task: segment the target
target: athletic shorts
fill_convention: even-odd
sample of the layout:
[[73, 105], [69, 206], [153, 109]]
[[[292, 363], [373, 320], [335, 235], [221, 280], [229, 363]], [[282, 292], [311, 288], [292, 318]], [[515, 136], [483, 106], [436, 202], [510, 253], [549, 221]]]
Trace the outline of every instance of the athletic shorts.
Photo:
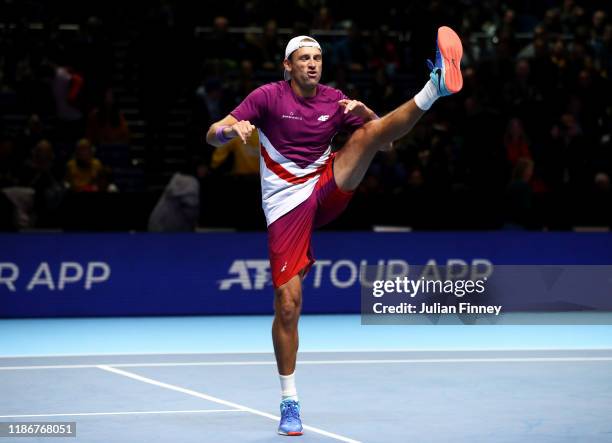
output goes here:
[[353, 192], [346, 192], [338, 188], [333, 175], [333, 156], [321, 174], [313, 192], [309, 198], [268, 226], [268, 244], [273, 284], [276, 289], [304, 270], [304, 276], [315, 261], [312, 250], [311, 237], [313, 229], [324, 225], [335, 219], [344, 211], [353, 195]]

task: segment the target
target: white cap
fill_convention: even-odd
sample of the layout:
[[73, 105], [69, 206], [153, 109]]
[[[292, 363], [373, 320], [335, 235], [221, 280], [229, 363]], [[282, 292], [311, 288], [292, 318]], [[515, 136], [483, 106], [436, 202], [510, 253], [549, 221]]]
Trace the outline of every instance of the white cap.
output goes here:
[[[285, 54], [285, 60], [288, 60], [292, 53], [296, 50], [303, 47], [313, 47], [319, 49], [322, 53], [322, 49], [319, 43], [313, 38], [305, 35], [301, 35], [293, 38], [289, 41], [286, 47]], [[290, 74], [285, 70], [284, 75], [285, 80], [290, 80]]]

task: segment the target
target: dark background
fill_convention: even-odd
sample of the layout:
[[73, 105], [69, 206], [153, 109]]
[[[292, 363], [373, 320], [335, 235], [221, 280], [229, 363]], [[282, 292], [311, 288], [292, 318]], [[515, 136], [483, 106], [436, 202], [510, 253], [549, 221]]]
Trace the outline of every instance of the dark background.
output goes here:
[[[82, 230], [146, 230], [149, 214], [172, 175], [178, 171], [196, 176], [200, 183], [200, 228], [265, 229], [260, 203], [258, 177], [232, 175], [231, 160], [213, 171], [209, 166], [213, 148], [202, 142], [203, 133], [211, 123], [226, 115], [256, 86], [282, 78], [281, 62], [286, 42], [292, 35], [311, 34], [322, 43], [324, 52], [323, 83], [334, 85], [382, 115], [413, 96], [429, 77], [424, 60], [434, 56], [437, 26], [448, 25], [457, 30], [464, 42], [464, 88], [458, 95], [438, 101], [409, 136], [397, 142], [395, 152], [378, 155], [348, 210], [329, 229], [369, 229], [374, 225], [398, 225], [421, 229], [571, 229], [581, 225], [609, 227], [612, 221], [611, 73], [612, 69], [612, 28], [609, 1], [540, 1], [376, 2], [376, 7], [366, 3], [313, 1], [137, 2], [127, 1], [47, 2], [2, 0], [0, 10], [0, 188], [26, 187], [35, 190], [27, 220], [20, 219], [15, 202], [0, 191], [0, 230], [41, 229]], [[88, 119], [109, 87], [114, 92], [114, 111], [123, 115], [131, 133], [128, 142], [116, 144], [95, 143], [95, 155], [105, 167], [107, 181], [95, 191], [79, 192], [65, 188], [66, 167], [78, 140], [88, 134]], [[81, 117], [66, 119], [58, 109], [53, 87], [59, 67], [83, 80], [70, 101]], [[53, 156], [41, 167], [33, 148], [43, 139], [51, 143]]]

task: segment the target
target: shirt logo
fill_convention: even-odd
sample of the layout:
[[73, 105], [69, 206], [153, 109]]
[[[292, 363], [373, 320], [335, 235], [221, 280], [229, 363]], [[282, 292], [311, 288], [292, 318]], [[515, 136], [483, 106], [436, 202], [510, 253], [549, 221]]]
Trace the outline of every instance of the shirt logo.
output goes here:
[[318, 121], [320, 121], [324, 122], [328, 120], [329, 119], [329, 115], [321, 115], [318, 119]]
[[304, 119], [300, 116], [296, 116], [294, 112], [293, 111], [289, 113], [289, 115], [284, 114], [280, 117], [283, 119], [301, 120], [303, 120]]
[[287, 262], [285, 262], [280, 271], [280, 272], [284, 272], [285, 271], [287, 266]]

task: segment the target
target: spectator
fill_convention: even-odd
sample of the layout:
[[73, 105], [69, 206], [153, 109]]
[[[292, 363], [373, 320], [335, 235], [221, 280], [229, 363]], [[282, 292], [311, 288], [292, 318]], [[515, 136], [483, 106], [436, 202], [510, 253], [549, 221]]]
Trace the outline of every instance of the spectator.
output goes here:
[[97, 145], [108, 144], [128, 144], [130, 139], [130, 133], [127, 122], [123, 114], [115, 103], [113, 92], [111, 88], [107, 88], [99, 105], [90, 112], [87, 123], [86, 132], [86, 136], [92, 143]]
[[284, 47], [282, 43], [282, 39], [278, 37], [278, 28], [276, 20], [268, 20], [265, 25], [263, 34], [260, 45], [261, 51], [262, 68], [271, 71], [281, 71], [282, 61], [284, 54]]
[[339, 40], [335, 47], [335, 63], [340, 64], [346, 64], [350, 71], [361, 72], [366, 68], [367, 62], [368, 46], [365, 40], [362, 38], [361, 31], [355, 23], [349, 23], [347, 31], [348, 36]]
[[240, 67], [240, 71], [238, 81], [233, 92], [235, 98], [235, 102], [238, 103], [244, 99], [247, 95], [260, 85], [255, 80], [255, 76], [253, 66], [253, 62], [247, 59], [241, 61]]
[[55, 66], [55, 75], [52, 82], [52, 89], [56, 107], [56, 114], [60, 124], [58, 135], [65, 141], [71, 141], [77, 138], [82, 132], [82, 122], [83, 116], [79, 106], [79, 98], [83, 85], [83, 78], [69, 67], [61, 66]]
[[563, 0], [563, 6], [561, 7], [560, 18], [564, 32], [569, 33], [573, 32], [585, 19], [584, 9], [573, 0]]
[[506, 112], [513, 113], [518, 113], [523, 117], [528, 117], [532, 108], [537, 102], [542, 100], [541, 95], [531, 80], [531, 70], [529, 62], [525, 59], [521, 59], [516, 62], [515, 67], [515, 74], [514, 79], [506, 83], [503, 91], [506, 108]]
[[604, 33], [607, 22], [607, 13], [603, 10], [597, 10], [593, 13], [592, 20], [592, 24], [591, 33], [593, 40], [598, 40], [602, 38]]
[[541, 25], [537, 25], [533, 30], [532, 34], [532, 38], [531, 42], [520, 50], [517, 55], [517, 59], [532, 59], [537, 57], [538, 47], [541, 43], [546, 41], [546, 34], [544, 29]]
[[64, 188], [58, 178], [58, 172], [54, 166], [54, 161], [55, 157], [52, 145], [48, 140], [44, 139], [36, 144], [32, 151], [31, 156], [26, 163], [23, 168], [20, 175], [20, 182], [22, 186], [28, 187], [34, 190], [34, 210], [37, 226], [49, 226], [53, 212], [60, 206], [64, 192]]
[[20, 181], [21, 185], [35, 188], [38, 183], [57, 181], [54, 177], [54, 161], [55, 157], [52, 145], [48, 140], [43, 139], [36, 144], [32, 150], [30, 158], [26, 162], [20, 174]]
[[530, 150], [529, 141], [523, 127], [521, 120], [517, 118], [513, 118], [508, 122], [504, 137], [504, 144], [506, 151], [507, 159], [512, 167], [516, 166], [519, 159], [531, 159], [532, 155]]
[[224, 117], [229, 111], [231, 102], [228, 96], [228, 92], [223, 86], [222, 82], [216, 78], [212, 78], [208, 80], [196, 90], [196, 111], [199, 116], [198, 120], [202, 126], [206, 126], [209, 122], [213, 122]]
[[48, 137], [41, 119], [38, 114], [31, 114], [23, 131], [18, 139], [19, 151], [22, 160], [27, 159], [33, 146], [36, 146], [38, 142]]
[[103, 166], [99, 159], [94, 157], [93, 147], [91, 143], [88, 139], [84, 138], [77, 142], [74, 157], [66, 164], [66, 175], [65, 180], [68, 185], [69, 189], [75, 192], [96, 192], [105, 190], [106, 186], [106, 174]]
[[149, 218], [148, 229], [151, 232], [160, 232], [193, 231], [196, 226], [199, 213], [199, 192], [200, 188], [198, 180], [194, 176], [180, 173], [175, 173], [166, 187], [162, 195], [158, 201]]
[[558, 34], [562, 34], [563, 30], [561, 23], [561, 14], [559, 8], [549, 8], [545, 13], [542, 23], [547, 32]]
[[329, 31], [333, 28], [334, 22], [328, 7], [322, 5], [319, 9], [317, 14], [313, 20], [312, 29]]
[[570, 83], [569, 72], [568, 73], [569, 63], [568, 56], [565, 43], [561, 38], [557, 38], [552, 45], [551, 50], [551, 62], [555, 65], [557, 73], [556, 83], [558, 87], [559, 86]]
[[371, 52], [369, 57], [368, 66], [371, 69], [376, 69], [383, 68], [385, 73], [391, 78], [399, 69], [400, 65], [400, 61], [396, 45], [393, 40], [387, 37], [385, 30], [378, 30], [372, 35]]
[[206, 38], [207, 58], [227, 65], [234, 66], [234, 57], [232, 57], [236, 50], [237, 45], [235, 40], [229, 32], [229, 21], [227, 17], [223, 16], [216, 16], [213, 21], [213, 30]]
[[[9, 214], [0, 216], [5, 221], [0, 221], [2, 224], [7, 223], [9, 230], [15, 230], [29, 228], [33, 226], [34, 218], [34, 190], [28, 187], [16, 186], [0, 188], [0, 209], [4, 209], [8, 210]], [[7, 199], [9, 203], [6, 203]]]
[[560, 135], [562, 146], [562, 150], [560, 154], [564, 156], [565, 164], [565, 180], [575, 191], [584, 186], [589, 178], [585, 167], [587, 163], [586, 148], [585, 138], [583, 133], [582, 128], [576, 118], [572, 114], [566, 113], [560, 117]]
[[344, 66], [338, 65], [335, 72], [335, 78], [329, 82], [328, 81], [328, 86], [344, 91], [347, 95], [349, 97], [356, 100], [360, 100], [360, 89], [358, 89], [354, 83], [350, 81], [348, 69]]
[[239, 46], [239, 56], [243, 64], [246, 60], [258, 69], [262, 68], [263, 60], [263, 55], [261, 47], [261, 36], [256, 34], [253, 32], [246, 32], [242, 41]]

